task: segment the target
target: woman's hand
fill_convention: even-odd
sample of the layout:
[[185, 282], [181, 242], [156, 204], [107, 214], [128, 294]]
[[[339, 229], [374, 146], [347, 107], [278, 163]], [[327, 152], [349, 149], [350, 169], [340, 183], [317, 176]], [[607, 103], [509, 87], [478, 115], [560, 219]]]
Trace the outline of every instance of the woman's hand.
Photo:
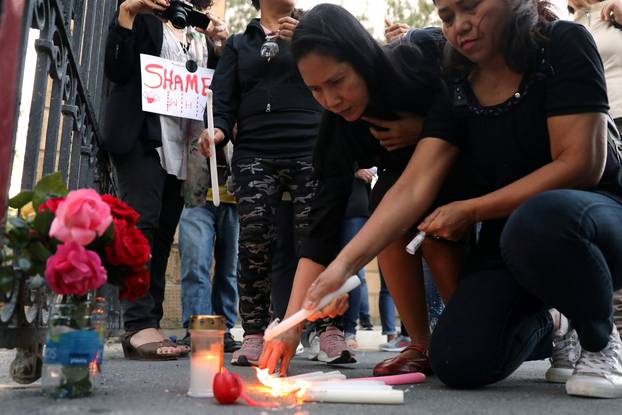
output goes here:
[[207, 12], [206, 15], [210, 18], [210, 23], [206, 29], [196, 27], [196, 30], [201, 33], [210, 38], [214, 44], [214, 53], [219, 57], [223, 47], [223, 46], [229, 36], [228, 29], [226, 23], [211, 12]]
[[280, 38], [289, 41], [293, 38], [293, 33], [298, 24], [298, 20], [288, 16], [289, 17], [283, 17], [278, 20], [279, 25], [278, 34]]
[[298, 326], [269, 341], [264, 343], [263, 350], [258, 363], [259, 368], [263, 369], [267, 368], [270, 374], [274, 373], [278, 365], [280, 376], [286, 376], [289, 365], [291, 360], [294, 356], [301, 337], [301, 331]]
[[[304, 301], [304, 308], [311, 310], [315, 309], [322, 298], [328, 294], [338, 290], [353, 273], [349, 272], [336, 258], [315, 280], [308, 289]], [[340, 310], [343, 314], [343, 300], [340, 296], [330, 304], [322, 309], [321, 311], [312, 317], [317, 318], [323, 315], [333, 314], [334, 316]], [[346, 307], [347, 310], [347, 302]]]
[[317, 312], [313, 314], [306, 319], [313, 321], [320, 319], [327, 318], [336, 318], [336, 317], [344, 314], [348, 310], [349, 306], [349, 298], [348, 294], [343, 294], [335, 299]]
[[[208, 158], [211, 156], [210, 147], [211, 137], [209, 137], [208, 129], [204, 129], [200, 136], [198, 140], [199, 150], [204, 157]], [[213, 140], [215, 145], [223, 141], [225, 137], [223, 132], [220, 129], [216, 128], [214, 130], [214, 136]]]
[[355, 172], [355, 177], [368, 184], [372, 182], [375, 176], [375, 175], [371, 170], [367, 169], [360, 169]]
[[604, 7], [603, 7], [601, 16], [602, 20], [606, 21], [612, 24], [622, 25], [622, 0], [615, 0], [610, 3]]
[[156, 12], [166, 10], [170, 4], [170, 0], [127, 0], [120, 4], [118, 21], [120, 26], [131, 30], [133, 26], [133, 19], [139, 14], [152, 14]]
[[392, 42], [402, 38], [410, 29], [409, 25], [402, 23], [398, 23], [394, 24], [389, 18], [385, 18], [385, 38], [387, 43], [392, 43]]
[[417, 230], [425, 232], [428, 236], [446, 239], [452, 241], [457, 241], [463, 238], [477, 219], [476, 209], [472, 200], [466, 200], [449, 203], [436, 209], [422, 221]]
[[386, 130], [384, 131], [370, 126], [370, 132], [375, 138], [379, 140], [380, 144], [389, 151], [393, 151], [399, 149], [415, 145], [418, 141], [423, 128], [424, 118], [421, 116], [405, 113], [399, 113], [400, 119], [392, 121], [369, 117], [363, 117], [361, 118], [369, 123]]

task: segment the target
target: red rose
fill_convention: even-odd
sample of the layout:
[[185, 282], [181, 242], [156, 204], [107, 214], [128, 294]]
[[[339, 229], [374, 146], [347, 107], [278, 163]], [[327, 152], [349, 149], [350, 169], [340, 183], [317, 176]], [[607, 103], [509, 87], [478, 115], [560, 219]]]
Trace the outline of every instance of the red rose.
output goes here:
[[39, 214], [45, 210], [49, 210], [53, 213], [55, 214], [59, 204], [65, 200], [65, 197], [59, 197], [57, 198], [51, 198], [47, 199], [44, 203], [39, 206], [38, 210]]
[[134, 225], [137, 223], [139, 218], [139, 214], [133, 209], [125, 203], [115, 197], [106, 194], [101, 196], [102, 200], [110, 206], [112, 215], [116, 219], [120, 219], [124, 220], [129, 223], [127, 224]]
[[149, 258], [150, 252], [149, 242], [139, 229], [128, 225], [126, 221], [119, 219], [114, 219], [114, 239], [112, 245], [105, 246], [105, 253], [107, 261], [112, 265], [121, 265], [136, 268], [144, 267]]
[[149, 288], [149, 272], [146, 268], [142, 268], [133, 271], [133, 273], [125, 277], [123, 286], [119, 293], [120, 299], [134, 301], [147, 293]]

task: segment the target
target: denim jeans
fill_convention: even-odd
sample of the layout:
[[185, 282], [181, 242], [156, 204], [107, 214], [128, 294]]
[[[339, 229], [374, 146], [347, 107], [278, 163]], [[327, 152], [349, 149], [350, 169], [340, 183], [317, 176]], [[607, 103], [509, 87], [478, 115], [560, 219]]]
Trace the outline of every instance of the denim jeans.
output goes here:
[[[237, 279], [236, 275], [239, 226], [238, 213], [234, 204], [223, 203], [215, 208], [211, 202], [207, 202], [205, 206], [183, 209], [179, 226], [179, 247], [181, 263], [182, 314], [183, 327], [187, 329], [190, 316], [200, 314], [215, 314], [225, 316], [227, 328], [233, 328], [237, 317]], [[211, 275], [213, 258], [215, 262], [213, 279]]]
[[379, 311], [383, 335], [393, 335], [397, 334], [396, 325], [395, 327], [396, 318], [395, 305], [386, 285], [382, 271], [379, 265], [380, 286], [379, 299]]
[[[348, 298], [349, 306], [347, 312], [343, 315], [342, 322], [345, 334], [356, 334], [357, 319], [360, 313], [360, 309], [362, 301], [362, 285], [349, 292]], [[340, 239], [339, 250], [346, 246], [349, 241], [354, 238], [354, 237], [367, 221], [367, 217], [348, 217], [343, 219]], [[363, 267], [356, 273], [363, 285], [365, 282], [365, 272]], [[365, 290], [365, 294], [367, 294], [367, 290]]]
[[453, 387], [472, 388], [496, 382], [508, 376], [526, 360], [543, 358], [550, 354], [553, 325], [548, 309], [555, 308], [568, 317], [579, 336], [581, 346], [588, 351], [600, 351], [606, 346], [612, 327], [612, 291], [622, 287], [622, 204], [607, 196], [596, 192], [573, 190], [555, 190], [542, 193], [531, 198], [513, 212], [504, 227], [499, 243], [505, 268], [470, 271], [464, 275], [432, 334], [429, 351], [432, 368], [443, 382]]
[[444, 307], [443, 301], [442, 301], [434, 283], [432, 275], [428, 265], [424, 259], [422, 262], [427, 309], [429, 326], [431, 331], [433, 330], [437, 323], [439, 318], [443, 311]]

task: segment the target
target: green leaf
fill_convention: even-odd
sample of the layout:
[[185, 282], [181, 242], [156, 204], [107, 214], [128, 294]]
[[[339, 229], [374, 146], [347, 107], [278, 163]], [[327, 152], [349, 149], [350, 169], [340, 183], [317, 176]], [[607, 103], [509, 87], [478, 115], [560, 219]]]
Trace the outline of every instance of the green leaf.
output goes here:
[[46, 209], [42, 212], [38, 213], [32, 225], [39, 235], [47, 237], [48, 236], [52, 221], [54, 220], [55, 216], [52, 212]]
[[63, 180], [60, 173], [58, 172], [42, 177], [35, 186], [34, 191], [34, 195], [32, 199], [34, 208], [35, 210], [48, 199], [52, 197], [59, 197], [66, 196], [68, 192], [66, 185]]
[[43, 243], [37, 241], [31, 244], [28, 249], [30, 253], [32, 258], [40, 261], [45, 262], [52, 254]]
[[27, 204], [32, 201], [33, 196], [34, 192], [32, 191], [23, 191], [18, 194], [9, 200], [8, 204], [10, 208], [20, 209]]
[[6, 293], [10, 291], [13, 287], [16, 281], [14, 274], [6, 275], [5, 276], [3, 272], [0, 276], [0, 293]]

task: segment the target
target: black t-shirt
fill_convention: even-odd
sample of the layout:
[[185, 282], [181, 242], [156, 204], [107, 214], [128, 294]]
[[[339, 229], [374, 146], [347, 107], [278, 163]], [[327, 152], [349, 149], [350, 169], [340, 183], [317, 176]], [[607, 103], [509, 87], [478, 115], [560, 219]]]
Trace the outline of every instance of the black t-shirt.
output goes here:
[[[553, 116], [584, 113], [606, 113], [609, 109], [603, 66], [592, 37], [583, 26], [571, 22], [560, 21], [544, 26], [542, 32], [548, 34], [548, 40], [542, 40], [537, 67], [524, 74], [518, 92], [500, 105], [480, 106], [467, 80], [455, 80], [449, 83], [449, 93], [438, 97], [425, 122], [423, 136], [441, 138], [459, 147], [472, 161], [483, 182], [483, 194], [495, 191], [527, 175], [552, 161], [547, 123], [547, 118]], [[499, 239], [505, 223], [504, 219], [485, 222], [482, 227], [476, 257], [476, 265], [479, 269], [500, 266]], [[603, 182], [620, 168], [618, 163], [607, 163], [611, 168], [603, 175]], [[610, 153], [607, 158], [612, 162]]]

